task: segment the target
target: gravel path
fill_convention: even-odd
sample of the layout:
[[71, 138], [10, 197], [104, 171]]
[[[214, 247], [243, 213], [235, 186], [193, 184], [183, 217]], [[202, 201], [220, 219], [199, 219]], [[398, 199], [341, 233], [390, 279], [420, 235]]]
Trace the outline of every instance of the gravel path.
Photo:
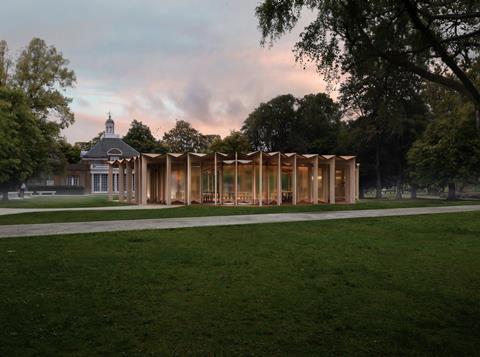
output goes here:
[[0, 225], [0, 238], [14, 237], [37, 236], [82, 233], [125, 231], [153, 229], [162, 229], [198, 227], [255, 224], [289, 222], [330, 220], [341, 219], [399, 216], [464, 212], [480, 212], [480, 205], [470, 205], [468, 206], [426, 207], [418, 208], [406, 208], [359, 210], [323, 212], [288, 213], [221, 216], [169, 218], [157, 219], [126, 220], [110, 221], [83, 222], [44, 224]]

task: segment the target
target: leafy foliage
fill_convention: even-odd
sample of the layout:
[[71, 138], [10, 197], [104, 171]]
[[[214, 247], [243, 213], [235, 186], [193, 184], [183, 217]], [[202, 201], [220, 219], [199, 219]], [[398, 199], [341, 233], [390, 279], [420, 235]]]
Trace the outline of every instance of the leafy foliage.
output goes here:
[[17, 60], [13, 79], [13, 83], [21, 88], [25, 93], [30, 106], [40, 120], [45, 120], [54, 116], [58, 120], [60, 128], [66, 127], [74, 122], [74, 115], [69, 106], [72, 100], [64, 95], [61, 91], [73, 86], [76, 80], [76, 76], [72, 70], [68, 68], [69, 61], [63, 57], [62, 53], [57, 51], [55, 47], [48, 47], [44, 41], [38, 38], [34, 38], [22, 52]]
[[292, 151], [293, 134], [296, 122], [295, 108], [296, 100], [293, 95], [289, 94], [275, 97], [267, 103], [263, 103], [250, 114], [242, 126], [242, 130], [256, 150], [275, 151]]
[[202, 138], [202, 134], [191, 126], [191, 124], [183, 120], [177, 120], [174, 128], [164, 134], [163, 139], [164, 144], [167, 146], [170, 152], [201, 152], [207, 149], [207, 146], [203, 137]]
[[6, 86], [9, 79], [8, 75], [9, 71], [9, 70], [12, 64], [12, 62], [8, 55], [8, 46], [6, 41], [4, 40], [0, 40], [0, 86]]
[[480, 175], [480, 141], [475, 129], [475, 123], [472, 118], [473, 106], [469, 103], [464, 101], [456, 95], [443, 92], [443, 99], [439, 102], [433, 104], [435, 119], [427, 128], [424, 134], [413, 146], [408, 154], [409, 161], [412, 166], [412, 175], [414, 180], [424, 185], [447, 185], [457, 182], [468, 183], [477, 182]]
[[353, 65], [357, 67], [381, 60], [386, 61], [402, 71], [412, 73], [426, 80], [435, 82], [466, 95], [479, 107], [480, 103], [480, 93], [467, 72], [479, 55], [478, 42], [480, 38], [480, 2], [468, 0], [455, 1], [433, 0], [332, 1], [326, 0], [264, 0], [256, 9], [263, 40], [272, 42], [291, 30], [296, 26], [305, 8], [314, 12], [315, 19], [304, 28], [295, 47], [297, 59], [301, 61], [312, 61], [328, 80], [337, 78], [341, 72], [349, 73]]
[[334, 103], [332, 99], [325, 94], [321, 93], [314, 95], [308, 95], [298, 100], [291, 94], [278, 96], [266, 103], [262, 103], [246, 119], [242, 127], [242, 131], [256, 150], [291, 152], [297, 152], [330, 153], [336, 151], [341, 115], [338, 104]]
[[166, 152], [166, 148], [159, 142], [155, 138], [152, 134], [150, 128], [146, 125], [141, 122], [134, 119], [132, 122], [128, 132], [123, 138], [124, 141], [135, 149], [139, 152], [144, 153], [161, 153]]
[[[361, 187], [376, 187], [379, 198], [382, 187], [394, 185], [401, 188], [405, 180], [407, 167], [406, 155], [412, 144], [422, 133], [430, 116], [425, 101], [421, 82], [416, 81], [412, 74], [395, 71], [387, 64], [379, 62], [373, 65], [369, 74], [354, 73], [341, 87], [341, 100], [345, 109], [356, 113], [359, 117], [355, 120], [351, 120], [345, 128], [345, 133], [340, 140], [343, 146], [343, 151], [356, 153], [358, 158], [362, 165], [361, 174]], [[401, 194], [400, 188], [397, 192], [399, 199]]]
[[218, 137], [209, 147], [209, 152], [236, 153], [247, 153], [253, 151], [252, 147], [247, 138], [243, 132], [232, 130], [229, 135], [222, 139]]
[[0, 144], [2, 148], [0, 151], [0, 186], [5, 200], [8, 196], [4, 194], [10, 189], [12, 189], [32, 175], [44, 165], [48, 157], [48, 144], [42, 128], [30, 110], [25, 96], [20, 90], [0, 87]]
[[0, 147], [2, 147], [1, 157], [0, 184], [6, 200], [5, 192], [36, 174], [45, 173], [58, 173], [62, 171], [66, 163], [79, 160], [78, 150], [66, 143], [60, 135], [60, 129], [72, 124], [75, 118], [69, 107], [71, 100], [61, 92], [67, 88], [73, 86], [75, 79], [75, 73], [68, 68], [68, 61], [53, 47], [48, 47], [42, 39], [34, 38], [15, 61], [15, 69], [12, 74], [11, 69], [14, 63], [8, 55], [8, 47], [6, 41], [0, 41], [0, 110], [1, 122]]
[[80, 157], [81, 150], [79, 146], [77, 145], [72, 145], [65, 140], [64, 139], [59, 141], [59, 149], [61, 153], [62, 153], [64, 157], [64, 161], [69, 164], [74, 164], [79, 162], [81, 158]]

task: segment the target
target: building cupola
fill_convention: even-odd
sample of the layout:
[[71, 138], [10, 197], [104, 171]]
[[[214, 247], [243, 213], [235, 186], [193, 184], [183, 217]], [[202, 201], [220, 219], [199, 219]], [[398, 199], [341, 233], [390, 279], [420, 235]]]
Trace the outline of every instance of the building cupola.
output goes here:
[[118, 136], [116, 135], [115, 134], [115, 124], [112, 118], [111, 117], [111, 113], [108, 113], [108, 118], [105, 123], [105, 138], [115, 138]]

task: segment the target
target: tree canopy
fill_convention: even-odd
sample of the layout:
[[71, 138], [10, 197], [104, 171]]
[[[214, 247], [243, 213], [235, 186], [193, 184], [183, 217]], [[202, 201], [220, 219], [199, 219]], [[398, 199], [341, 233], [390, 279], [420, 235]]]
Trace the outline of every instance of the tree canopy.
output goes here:
[[264, 44], [268, 39], [271, 43], [296, 26], [304, 10], [309, 9], [314, 13], [314, 20], [305, 27], [295, 47], [297, 59], [304, 62], [312, 61], [328, 80], [336, 78], [342, 73], [349, 73], [352, 66], [359, 67], [377, 61], [385, 61], [402, 71], [412, 73], [428, 81], [437, 83], [468, 97], [476, 107], [477, 126], [480, 122], [480, 95], [479, 88], [469, 75], [468, 71], [479, 57], [480, 25], [480, 2], [468, 0], [451, 1], [433, 0], [339, 1], [317, 0], [263, 0], [257, 7], [256, 12]]
[[290, 94], [277, 96], [266, 103], [261, 103], [247, 118], [243, 124], [242, 131], [256, 150], [291, 152], [305, 152], [332, 153], [336, 151], [340, 124], [341, 113], [338, 105], [327, 95], [323, 93], [308, 95], [299, 99]]
[[455, 183], [477, 183], [480, 176], [480, 141], [475, 133], [475, 123], [472, 119], [473, 105], [454, 94], [446, 92], [436, 88], [441, 98], [431, 101], [431, 105], [435, 118], [429, 125], [420, 139], [415, 142], [408, 153], [408, 159], [412, 169], [411, 174], [413, 180], [422, 185], [435, 185], [442, 186], [449, 185], [449, 198], [455, 198]]
[[362, 188], [376, 186], [377, 197], [380, 197], [382, 188], [386, 185], [396, 185], [397, 189], [397, 197], [401, 198], [401, 188], [407, 177], [406, 155], [412, 144], [422, 133], [430, 117], [424, 98], [422, 82], [416, 80], [413, 74], [396, 71], [390, 65], [381, 62], [368, 74], [353, 73], [341, 86], [341, 100], [345, 110], [354, 111], [359, 116], [348, 123], [346, 133], [340, 140], [343, 146], [342, 151], [356, 153], [362, 164], [361, 176]]
[[74, 160], [71, 148], [60, 135], [60, 130], [74, 122], [74, 117], [69, 107], [71, 99], [65, 96], [63, 92], [66, 88], [73, 86], [75, 79], [75, 74], [68, 66], [68, 60], [52, 46], [48, 47], [43, 40], [34, 37], [27, 47], [22, 50], [16, 61], [10, 58], [6, 41], [0, 41], [0, 98], [1, 124], [0, 147], [2, 147], [1, 158], [1, 170], [0, 184], [4, 193], [4, 198], [8, 197], [5, 192], [36, 174], [45, 173], [55, 173], [63, 171], [66, 162]]
[[123, 138], [124, 141], [135, 149], [140, 152], [147, 153], [162, 153], [166, 151], [166, 149], [160, 142], [156, 140], [151, 131], [149, 127], [141, 122], [134, 119], [132, 122], [128, 132]]
[[208, 151], [212, 152], [233, 153], [237, 152], [240, 153], [247, 153], [252, 151], [252, 147], [247, 138], [242, 132], [233, 130], [230, 134], [222, 139], [219, 137], [214, 140], [209, 146]]
[[203, 137], [201, 133], [192, 127], [191, 124], [183, 120], [177, 120], [174, 128], [167, 132], [163, 136], [163, 140], [164, 144], [168, 147], [169, 151], [174, 152], [202, 152], [206, 150], [207, 146]]
[[292, 151], [292, 146], [295, 124], [295, 110], [296, 98], [290, 94], [275, 97], [266, 103], [261, 103], [247, 118], [242, 126], [242, 130], [245, 134], [256, 150], [275, 151]]
[[75, 72], [68, 68], [69, 61], [63, 57], [62, 53], [57, 51], [55, 47], [49, 46], [42, 40], [38, 38], [33, 38], [29, 44], [20, 54], [16, 62], [15, 71], [12, 78], [13, 84], [20, 87], [26, 95], [28, 103], [39, 119], [46, 120], [53, 117], [58, 123], [61, 128], [67, 127], [74, 122], [74, 115], [69, 106], [73, 99], [66, 97], [62, 91], [73, 86], [76, 80]]
[[39, 126], [37, 120], [30, 110], [24, 94], [20, 90], [4, 87], [0, 87], [0, 145], [2, 149], [0, 151], [0, 187], [2, 191], [4, 200], [8, 198], [8, 190], [13, 189], [20, 183], [24, 181], [36, 172], [46, 164], [48, 154], [47, 149], [46, 137]]

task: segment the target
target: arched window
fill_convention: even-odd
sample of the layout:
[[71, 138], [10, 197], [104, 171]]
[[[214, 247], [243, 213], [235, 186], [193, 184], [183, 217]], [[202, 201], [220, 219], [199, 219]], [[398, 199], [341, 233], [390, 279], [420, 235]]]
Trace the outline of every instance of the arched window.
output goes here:
[[109, 158], [109, 160], [115, 160], [119, 159], [122, 155], [123, 153], [120, 149], [116, 148], [112, 148], [107, 151], [107, 154]]

